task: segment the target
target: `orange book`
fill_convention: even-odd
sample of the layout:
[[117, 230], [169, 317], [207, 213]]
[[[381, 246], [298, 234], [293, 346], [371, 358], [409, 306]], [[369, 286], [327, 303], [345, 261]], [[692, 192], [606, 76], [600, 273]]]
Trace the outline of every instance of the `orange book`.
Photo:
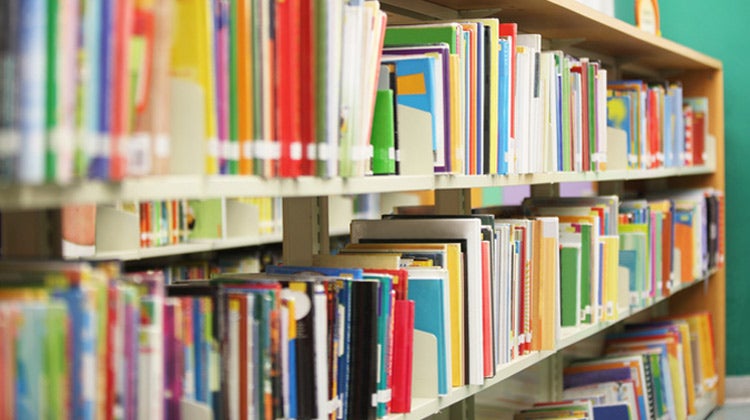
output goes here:
[[693, 224], [694, 211], [677, 209], [675, 216], [675, 252], [679, 252], [680, 270], [679, 282], [688, 283], [693, 281], [694, 251], [693, 237], [694, 239]]
[[110, 180], [122, 180], [126, 175], [127, 153], [130, 119], [131, 80], [130, 75], [130, 47], [131, 31], [133, 27], [134, 7], [132, 0], [120, 0], [116, 6], [114, 23], [113, 60], [111, 86], [111, 119], [110, 142]]
[[251, 23], [251, 5], [249, 0], [239, 0], [235, 2], [237, 10], [235, 23], [236, 29], [231, 32], [236, 32], [235, 37], [230, 40], [230, 44], [236, 45], [236, 67], [237, 113], [235, 117], [237, 121], [237, 133], [240, 151], [239, 160], [239, 174], [244, 175], [253, 174], [253, 160], [252, 145], [254, 128], [253, 113], [253, 88], [252, 79], [254, 70], [252, 65], [253, 49]]

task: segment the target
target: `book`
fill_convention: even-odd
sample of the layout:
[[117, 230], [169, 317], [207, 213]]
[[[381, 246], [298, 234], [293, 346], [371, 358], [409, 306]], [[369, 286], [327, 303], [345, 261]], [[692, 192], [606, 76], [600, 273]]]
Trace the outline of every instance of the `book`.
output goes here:
[[[469, 307], [479, 307], [481, 303], [481, 228], [481, 223], [479, 219], [443, 219], [388, 220], [361, 220], [353, 221], [351, 227], [351, 239], [353, 243], [365, 242], [374, 240], [392, 242], [396, 241], [418, 243], [428, 241], [436, 241], [440, 243], [451, 242], [457, 242], [461, 244], [464, 255], [464, 271], [466, 304], [465, 309]], [[468, 367], [467, 372], [467, 378], [470, 383], [483, 383], [483, 359], [482, 350], [476, 346], [467, 346], [466, 359]], [[468, 316], [466, 322], [466, 343], [473, 342], [483, 342], [481, 314], [477, 311], [468, 311]]]

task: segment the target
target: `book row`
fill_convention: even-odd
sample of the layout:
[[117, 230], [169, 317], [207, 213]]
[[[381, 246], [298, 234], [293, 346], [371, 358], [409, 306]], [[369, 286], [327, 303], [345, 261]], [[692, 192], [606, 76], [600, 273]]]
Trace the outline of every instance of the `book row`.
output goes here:
[[[234, 174], [270, 177], [348, 177], [375, 174], [505, 174], [619, 169], [619, 153], [628, 155], [623, 168], [698, 165], [705, 163], [709, 108], [706, 98], [683, 98], [680, 83], [649, 84], [641, 81], [607, 81], [607, 71], [598, 61], [573, 57], [559, 50], [543, 51], [540, 34], [519, 34], [516, 25], [491, 19], [386, 27], [386, 16], [375, 1], [326, 2], [323, 8], [311, 1], [239, 0], [136, 2], [125, 0], [58, 2], [12, 0], [2, 6], [6, 31], [0, 40], [0, 53], [9, 65], [2, 68], [0, 94], [5, 104], [1, 118], [4, 145], [0, 150], [0, 181], [20, 183], [67, 183], [78, 178], [112, 180], [152, 174]], [[610, 139], [608, 127], [623, 129], [625, 138]]]
[[[311, 268], [269, 264], [263, 274], [218, 274], [211, 280], [173, 281], [166, 287], [164, 273], [135, 273], [122, 277], [111, 263], [95, 271], [85, 264], [4, 262], [0, 267], [0, 298], [10, 338], [3, 345], [4, 412], [37, 417], [53, 407], [76, 418], [92, 418], [112, 410], [176, 418], [182, 409], [209, 410], [219, 417], [370, 418], [410, 411], [413, 397], [435, 398], [463, 385], [481, 385], [507, 363], [538, 350], [554, 350], [568, 328], [620, 318], [626, 312], [652, 303], [678, 285], [704, 276], [723, 261], [723, 225], [712, 208], [721, 205], [721, 195], [709, 189], [673, 193], [669, 199], [620, 202], [617, 196], [527, 200], [521, 207], [486, 209], [470, 216], [388, 215], [379, 220], [353, 220], [350, 241], [335, 255], [316, 255]], [[30, 327], [50, 318], [61, 320], [42, 329]]]
[[100, 205], [88, 204], [63, 206], [61, 216], [63, 235], [63, 258], [84, 258], [112, 252], [124, 252], [191, 243], [207, 243], [211, 241], [221, 241], [233, 238], [259, 238], [281, 234], [281, 198], [237, 198], [235, 199], [172, 200], [129, 202], [120, 202], [110, 205]]
[[[563, 370], [563, 402], [541, 403], [516, 415], [516, 419], [544, 418], [617, 419], [627, 420], [668, 418], [685, 419], [697, 414], [697, 401], [716, 388], [718, 378], [715, 364], [712, 320], [709, 312], [699, 312], [642, 324], [628, 324], [621, 332], [608, 335], [603, 348], [603, 357], [575, 361]], [[587, 410], [580, 410], [579, 406], [589, 406]]]
[[327, 2], [321, 7], [314, 2], [201, 0], [146, 2], [123, 0], [59, 2], [40, 0], [31, 2], [10, 1], [3, 4], [2, 19], [8, 30], [2, 35], [2, 57], [11, 64], [3, 67], [2, 81], [4, 145], [0, 152], [0, 179], [19, 183], [68, 182], [75, 178], [119, 180], [127, 176], [169, 173], [239, 174], [270, 176], [351, 175], [352, 150], [362, 155], [369, 137], [375, 84], [386, 17], [376, 1]]

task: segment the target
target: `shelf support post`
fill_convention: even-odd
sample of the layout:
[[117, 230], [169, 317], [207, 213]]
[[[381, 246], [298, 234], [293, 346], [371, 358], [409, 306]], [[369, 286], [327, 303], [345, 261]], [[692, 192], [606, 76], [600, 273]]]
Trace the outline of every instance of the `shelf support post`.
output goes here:
[[13, 211], [3, 212], [0, 216], [2, 223], [0, 229], [2, 236], [0, 240], [2, 247], [2, 258], [62, 258], [62, 215], [60, 209], [43, 209], [30, 211]]
[[532, 197], [560, 197], [560, 183], [548, 183], [546, 184], [537, 184], [531, 185], [530, 193]]
[[451, 420], [474, 420], [475, 416], [474, 396], [473, 395], [450, 406], [449, 411]]
[[296, 197], [283, 199], [283, 254], [282, 261], [288, 265], [312, 265], [313, 255], [318, 254], [328, 254], [330, 250], [329, 239], [328, 197]]
[[449, 215], [466, 215], [471, 214], [471, 189], [448, 189], [444, 190], [435, 190], [435, 202], [436, 214]]

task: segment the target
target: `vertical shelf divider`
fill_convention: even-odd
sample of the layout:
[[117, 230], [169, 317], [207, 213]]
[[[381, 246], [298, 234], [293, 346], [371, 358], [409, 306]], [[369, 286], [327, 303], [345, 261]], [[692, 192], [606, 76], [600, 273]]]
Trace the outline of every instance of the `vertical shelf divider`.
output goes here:
[[282, 260], [285, 265], [312, 265], [313, 255], [318, 254], [326, 254], [330, 253], [329, 236], [328, 205], [328, 196], [320, 197], [295, 197], [283, 199], [283, 255]]

